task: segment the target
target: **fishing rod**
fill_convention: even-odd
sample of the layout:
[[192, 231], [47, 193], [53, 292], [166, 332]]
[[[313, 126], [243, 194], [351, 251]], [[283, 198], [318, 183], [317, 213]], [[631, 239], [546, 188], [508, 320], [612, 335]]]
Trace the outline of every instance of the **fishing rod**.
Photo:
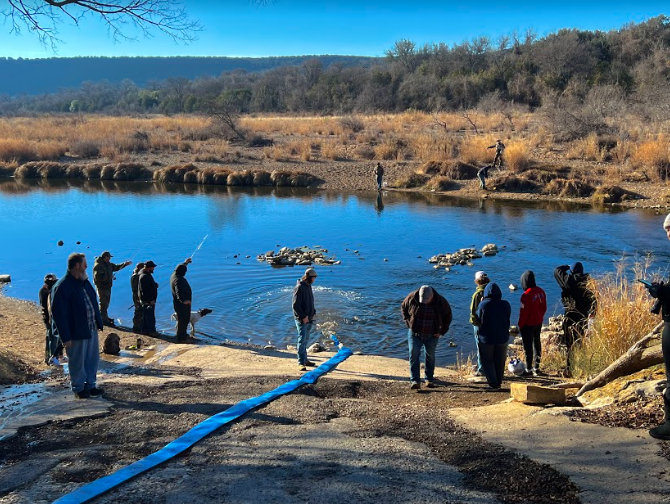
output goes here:
[[194, 255], [198, 252], [204, 243], [208, 236], [208, 234], [207, 234], [200, 243], [193, 253], [191, 254], [190, 259], [192, 259]]

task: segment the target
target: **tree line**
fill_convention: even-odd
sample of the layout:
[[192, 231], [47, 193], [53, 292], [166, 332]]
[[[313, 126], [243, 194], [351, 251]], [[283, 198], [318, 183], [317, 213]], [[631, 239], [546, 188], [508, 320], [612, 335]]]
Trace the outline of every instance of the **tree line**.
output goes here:
[[0, 96], [0, 113], [7, 115], [52, 112], [76, 112], [125, 114], [140, 113], [207, 113], [215, 106], [224, 106], [239, 113], [293, 113], [338, 114], [381, 112], [458, 110], [479, 107], [488, 108], [521, 107], [533, 109], [542, 106], [561, 108], [586, 104], [601, 115], [621, 107], [643, 107], [651, 119], [669, 117], [670, 107], [670, 18], [662, 15], [638, 24], [632, 24], [607, 32], [564, 29], [540, 38], [530, 31], [523, 34], [514, 33], [495, 39], [479, 37], [453, 45], [441, 43], [419, 46], [408, 40], [397, 41], [384, 58], [348, 65], [338, 62], [326, 66], [320, 58], [313, 58], [263, 71], [230, 70], [217, 76], [193, 78], [174, 77], [139, 85], [127, 79], [119, 83], [86, 81], [80, 87], [34, 96]]

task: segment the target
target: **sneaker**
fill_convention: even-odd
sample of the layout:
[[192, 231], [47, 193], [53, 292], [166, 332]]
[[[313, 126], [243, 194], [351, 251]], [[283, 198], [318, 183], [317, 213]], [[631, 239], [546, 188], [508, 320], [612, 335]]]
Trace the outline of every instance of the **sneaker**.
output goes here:
[[437, 386], [434, 380], [427, 380], [426, 385], [427, 388], [436, 388]]
[[59, 362], [62, 364], [68, 363], [69, 362], [69, 358], [67, 356], [63, 355], [59, 357]]
[[89, 390], [83, 390], [79, 392], [74, 392], [75, 398], [78, 399], [86, 399], [91, 397], [91, 394]]
[[305, 362], [305, 366], [313, 367], [317, 365], [313, 362], [308, 360]]
[[306, 371], [306, 366], [302, 364], [298, 364], [298, 371], [302, 372]]
[[98, 397], [103, 395], [104, 394], [104, 390], [100, 388], [95, 387], [88, 390], [90, 396], [93, 397]]
[[57, 366], [62, 366], [62, 365], [58, 358], [54, 356], [49, 360], [50, 365]]
[[411, 384], [410, 389], [413, 390], [418, 390], [422, 387], [421, 386], [419, 382], [414, 382], [414, 380]]
[[666, 421], [665, 423], [653, 428], [649, 430], [649, 435], [655, 439], [666, 440], [670, 440], [670, 422]]
[[521, 374], [522, 377], [526, 377], [535, 376], [535, 373], [527, 369], [526, 368]]

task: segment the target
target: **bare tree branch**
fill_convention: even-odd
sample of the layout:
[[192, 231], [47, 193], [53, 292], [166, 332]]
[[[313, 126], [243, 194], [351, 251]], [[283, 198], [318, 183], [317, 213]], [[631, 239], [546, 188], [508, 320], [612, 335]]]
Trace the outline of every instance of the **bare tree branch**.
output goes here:
[[145, 37], [151, 37], [156, 30], [177, 41], [187, 43], [196, 40], [197, 34], [202, 28], [198, 21], [190, 19], [182, 3], [168, 0], [108, 0], [103, 2], [87, 0], [7, 0], [9, 7], [1, 12], [9, 22], [11, 27], [10, 32], [19, 34], [23, 27], [36, 34], [42, 43], [50, 45], [54, 50], [61, 41], [58, 37], [58, 25], [64, 17], [78, 25], [86, 16], [96, 16], [106, 24], [109, 33], [114, 40], [135, 40], [128, 33], [128, 29], [139, 29]]

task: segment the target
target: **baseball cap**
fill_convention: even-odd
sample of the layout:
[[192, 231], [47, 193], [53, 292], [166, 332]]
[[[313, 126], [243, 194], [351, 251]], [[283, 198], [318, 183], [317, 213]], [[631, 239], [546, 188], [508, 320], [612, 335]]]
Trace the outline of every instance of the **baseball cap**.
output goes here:
[[483, 278], [488, 278], [488, 276], [486, 272], [482, 271], [478, 271], [475, 275], [475, 280], [479, 280]]
[[433, 288], [427, 285], [423, 285], [419, 290], [419, 299], [420, 303], [423, 303], [431, 299], [433, 295]]
[[113, 257], [109, 251], [104, 251], [101, 255], [102, 258], [109, 257]]
[[150, 260], [145, 263], [145, 268], [154, 267], [158, 266], [154, 263], [154, 262]]

